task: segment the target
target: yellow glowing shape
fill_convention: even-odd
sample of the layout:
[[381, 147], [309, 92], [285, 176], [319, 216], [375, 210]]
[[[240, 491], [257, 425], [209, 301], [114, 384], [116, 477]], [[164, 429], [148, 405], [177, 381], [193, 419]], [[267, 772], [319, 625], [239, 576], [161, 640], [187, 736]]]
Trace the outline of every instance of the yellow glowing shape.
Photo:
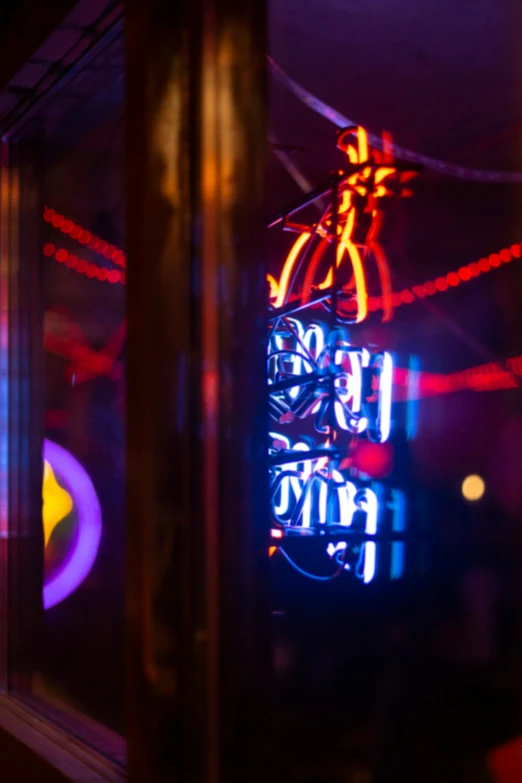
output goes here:
[[[296, 261], [303, 246], [310, 237], [310, 232], [303, 232], [298, 238], [294, 244], [286, 260], [280, 279], [279, 284], [276, 283], [277, 289], [277, 294], [274, 305], [277, 309], [285, 303], [286, 296], [291, 274]], [[274, 279], [269, 280], [272, 292], [274, 292]]]
[[384, 179], [393, 174], [396, 173], [396, 169], [392, 168], [382, 167], [376, 171], [375, 176], [375, 183], [377, 184], [381, 183]]
[[462, 484], [462, 493], [465, 499], [469, 501], [477, 501], [481, 499], [485, 491], [485, 482], [479, 475], [469, 475], [464, 480]]
[[358, 145], [359, 163], [363, 163], [367, 161], [369, 157], [368, 141], [367, 134], [364, 128], [360, 127], [357, 130]]
[[349, 209], [351, 205], [351, 199], [352, 193], [348, 190], [342, 191], [342, 200], [337, 213], [341, 214], [345, 213]]
[[52, 467], [47, 461], [44, 461], [43, 498], [43, 519], [44, 541], [46, 547], [54, 528], [73, 510], [73, 502], [70, 494], [57, 483]]
[[269, 274], [267, 274], [267, 280], [269, 284], [270, 288], [269, 297], [271, 299], [277, 297], [279, 287], [277, 282], [273, 276]]

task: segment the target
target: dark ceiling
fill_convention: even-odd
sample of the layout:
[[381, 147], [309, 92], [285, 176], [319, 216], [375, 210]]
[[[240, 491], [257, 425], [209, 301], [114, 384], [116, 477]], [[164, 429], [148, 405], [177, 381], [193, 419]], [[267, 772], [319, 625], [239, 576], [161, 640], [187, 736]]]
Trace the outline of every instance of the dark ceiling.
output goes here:
[[[522, 63], [518, 33], [522, 25], [522, 4], [516, 0], [362, 0], [274, 0], [270, 15], [270, 53], [292, 78], [346, 116], [377, 134], [383, 129], [391, 131], [397, 143], [423, 153], [468, 166], [522, 171], [519, 136], [522, 129]], [[272, 131], [286, 142], [305, 146], [309, 155], [324, 145], [331, 128], [325, 119], [315, 121], [310, 110], [303, 107], [272, 79]]]

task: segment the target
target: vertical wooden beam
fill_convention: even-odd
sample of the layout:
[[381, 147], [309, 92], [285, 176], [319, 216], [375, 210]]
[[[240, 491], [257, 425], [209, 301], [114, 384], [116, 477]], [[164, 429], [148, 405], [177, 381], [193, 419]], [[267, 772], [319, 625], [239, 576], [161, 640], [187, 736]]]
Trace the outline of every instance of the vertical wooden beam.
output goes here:
[[265, 48], [265, 2], [231, 0], [127, 1], [127, 280], [129, 325], [128, 340], [128, 534], [127, 539], [129, 744], [131, 781], [181, 780], [235, 783], [262, 780], [266, 747], [263, 738], [267, 675], [267, 554], [265, 351], [264, 188], [266, 133]]

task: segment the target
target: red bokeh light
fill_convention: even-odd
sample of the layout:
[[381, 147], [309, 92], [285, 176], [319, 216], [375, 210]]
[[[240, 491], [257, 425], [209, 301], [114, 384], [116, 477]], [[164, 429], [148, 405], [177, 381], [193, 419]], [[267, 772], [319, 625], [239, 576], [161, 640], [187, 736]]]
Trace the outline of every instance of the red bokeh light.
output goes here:
[[109, 270], [107, 273], [107, 278], [108, 282], [112, 283], [116, 283], [120, 281], [120, 272], [116, 270]]
[[448, 286], [448, 283], [445, 277], [438, 277], [435, 281], [435, 286], [437, 290], [442, 292], [447, 290]]
[[455, 287], [459, 285], [461, 281], [457, 273], [455, 272], [450, 272], [446, 277], [447, 282], [450, 286]]
[[468, 267], [461, 267], [458, 271], [459, 278], [463, 281], [469, 281], [471, 278], [471, 273]]
[[518, 258], [520, 257], [521, 253], [521, 247], [519, 244], [515, 244], [511, 246], [510, 251], [513, 257]]
[[68, 255], [67, 251], [63, 249], [60, 249], [56, 251], [55, 257], [57, 261], [62, 262], [67, 262], [68, 256]]
[[58, 228], [63, 224], [65, 220], [63, 216], [59, 214], [55, 214], [52, 218], [51, 222], [54, 227]]
[[55, 251], [55, 245], [51, 243], [48, 243], [44, 245], [43, 249], [43, 253], [44, 255], [49, 257], [54, 255]]
[[394, 451], [393, 447], [389, 442], [381, 444], [373, 443], [365, 441], [361, 441], [356, 445], [352, 460], [352, 465], [359, 471], [375, 479], [382, 478], [390, 474], [393, 469], [394, 461]]
[[485, 273], [490, 271], [491, 267], [491, 264], [488, 258], [483, 258], [479, 260], [478, 264], [480, 271]]
[[415, 285], [412, 290], [416, 297], [423, 299], [426, 295], [426, 292], [423, 285]]
[[492, 267], [498, 267], [502, 264], [501, 256], [497, 254], [491, 254], [489, 257], [490, 262]]
[[426, 294], [430, 296], [435, 294], [437, 291], [435, 284], [431, 281], [429, 281], [424, 284], [424, 287]]
[[480, 268], [478, 263], [474, 262], [473, 262], [468, 265], [468, 267], [469, 271], [472, 277], [476, 277], [480, 275]]
[[407, 289], [404, 289], [400, 294], [400, 298], [402, 302], [403, 303], [408, 304], [413, 302], [415, 297], [411, 291]]

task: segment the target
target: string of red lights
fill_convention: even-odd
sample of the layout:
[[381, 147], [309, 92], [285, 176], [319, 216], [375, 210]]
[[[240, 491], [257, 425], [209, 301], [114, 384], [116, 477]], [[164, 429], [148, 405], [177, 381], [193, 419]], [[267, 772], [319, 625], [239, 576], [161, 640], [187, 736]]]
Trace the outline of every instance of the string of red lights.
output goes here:
[[[492, 270], [521, 257], [521, 243], [516, 243], [509, 248], [505, 248], [475, 262], [470, 263], [437, 278], [391, 294], [391, 304], [395, 308], [454, 288]], [[98, 237], [63, 215], [46, 206], [43, 215], [44, 220], [63, 233], [117, 265], [126, 268], [126, 257], [123, 251]], [[111, 283], [125, 283], [125, 273], [107, 269], [86, 261], [62, 248], [58, 248], [52, 243], [47, 243], [43, 248], [44, 255], [55, 258], [58, 262], [63, 263], [69, 268], [88, 277]], [[368, 311], [373, 312], [383, 308], [384, 304], [383, 298], [369, 296], [367, 303]]]
[[[392, 294], [392, 307], [398, 307], [404, 304], [410, 304], [417, 300], [443, 292], [448, 290], [499, 267], [503, 264], [509, 263], [514, 259], [520, 258], [522, 245], [518, 242], [509, 248], [504, 248], [498, 253], [494, 253], [475, 262], [470, 263], [435, 279]], [[378, 297], [368, 297], [368, 311], [375, 311], [383, 308], [382, 298]]]
[[79, 243], [87, 247], [111, 262], [125, 269], [126, 265], [126, 258], [124, 252], [120, 249], [93, 234], [81, 226], [70, 219], [50, 208], [46, 207], [43, 213], [43, 219], [62, 233], [68, 235]]
[[54, 257], [56, 261], [77, 272], [84, 275], [89, 278], [114, 284], [118, 283], [125, 284], [126, 272], [115, 269], [108, 269], [87, 261], [68, 251], [64, 248], [58, 248], [52, 243], [46, 243], [43, 248], [43, 254], [48, 257]]

